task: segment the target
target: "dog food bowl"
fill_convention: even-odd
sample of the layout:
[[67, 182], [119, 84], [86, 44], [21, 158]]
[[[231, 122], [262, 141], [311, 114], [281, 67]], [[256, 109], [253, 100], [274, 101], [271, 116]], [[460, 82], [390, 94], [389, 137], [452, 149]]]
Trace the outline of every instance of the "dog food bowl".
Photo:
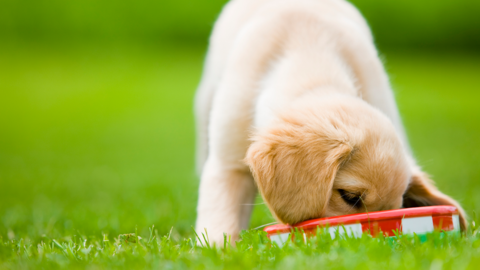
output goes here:
[[283, 246], [285, 242], [292, 238], [294, 230], [304, 233], [304, 238], [316, 235], [317, 228], [325, 228], [327, 232], [331, 235], [332, 239], [339, 235], [347, 235], [353, 237], [360, 237], [364, 232], [374, 236], [382, 234], [386, 237], [391, 237], [403, 234], [416, 234], [421, 236], [434, 231], [447, 232], [460, 232], [459, 213], [456, 207], [452, 206], [431, 206], [427, 207], [420, 207], [381, 211], [348, 215], [315, 219], [302, 222], [293, 226], [281, 224], [269, 226], [264, 229], [267, 233], [272, 242], [276, 242], [279, 246]]

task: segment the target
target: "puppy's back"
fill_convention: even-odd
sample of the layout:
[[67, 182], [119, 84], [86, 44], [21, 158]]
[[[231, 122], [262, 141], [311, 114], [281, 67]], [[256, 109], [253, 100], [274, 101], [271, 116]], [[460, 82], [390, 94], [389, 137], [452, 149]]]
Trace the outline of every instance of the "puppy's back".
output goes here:
[[346, 1], [342, 0], [233, 0], [226, 5], [216, 23], [210, 39], [210, 47], [211, 61], [218, 65], [225, 61], [228, 57], [230, 51], [242, 30], [249, 24], [275, 17], [279, 20], [277, 22], [278, 28], [286, 26], [281, 23], [282, 19], [296, 13], [300, 19], [302, 13], [308, 16], [314, 16], [321, 20], [344, 20], [354, 24], [359, 27], [364, 34], [371, 38], [369, 27], [358, 10], [352, 5]]

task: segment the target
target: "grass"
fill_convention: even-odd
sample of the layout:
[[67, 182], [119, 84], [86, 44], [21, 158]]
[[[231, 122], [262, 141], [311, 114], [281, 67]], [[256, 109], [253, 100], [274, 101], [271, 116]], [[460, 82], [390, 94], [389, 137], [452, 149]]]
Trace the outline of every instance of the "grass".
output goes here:
[[[197, 246], [191, 226], [194, 224], [198, 182], [193, 169], [193, 144], [192, 95], [200, 77], [203, 49], [126, 45], [36, 46], [20, 44], [2, 45], [0, 52], [0, 213], [0, 269], [37, 268], [182, 268], [206, 269], [221, 268], [289, 268], [326, 267], [330, 268], [455, 269], [474, 268], [480, 261], [480, 238], [474, 225], [465, 237], [432, 235], [427, 243], [420, 244], [418, 239], [407, 237], [393, 244], [383, 239], [368, 238], [332, 240], [325, 236], [306, 243], [293, 243], [282, 248], [270, 244], [263, 233], [253, 230], [244, 233], [236, 248]], [[480, 207], [480, 187], [479, 124], [479, 55], [456, 53], [425, 53], [391, 52], [385, 55], [410, 140], [420, 163], [434, 176], [440, 189], [458, 199], [477, 223], [475, 213]], [[259, 204], [254, 211], [251, 228], [274, 221], [265, 206]], [[135, 243], [123, 241], [131, 233], [129, 239], [143, 238]]]

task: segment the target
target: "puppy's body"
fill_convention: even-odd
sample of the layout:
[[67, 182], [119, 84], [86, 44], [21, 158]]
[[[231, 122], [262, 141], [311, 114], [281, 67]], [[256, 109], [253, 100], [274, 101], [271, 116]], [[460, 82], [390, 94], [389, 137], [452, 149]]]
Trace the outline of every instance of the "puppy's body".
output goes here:
[[[213, 31], [203, 78], [196, 97], [196, 109], [198, 140], [197, 164], [201, 177], [198, 211], [197, 230], [202, 232], [206, 227], [211, 241], [222, 242], [224, 232], [237, 238], [239, 230], [247, 228], [256, 190], [251, 171], [266, 203], [279, 221], [293, 223], [312, 218], [360, 212], [399, 208], [406, 202], [410, 206], [440, 204], [457, 204], [453, 200], [438, 192], [416, 166], [410, 152], [387, 76], [377, 55], [368, 26], [358, 11], [344, 0], [234, 0], [226, 6]], [[345, 196], [362, 200], [361, 204], [348, 205]], [[404, 192], [408, 197], [404, 203]]]

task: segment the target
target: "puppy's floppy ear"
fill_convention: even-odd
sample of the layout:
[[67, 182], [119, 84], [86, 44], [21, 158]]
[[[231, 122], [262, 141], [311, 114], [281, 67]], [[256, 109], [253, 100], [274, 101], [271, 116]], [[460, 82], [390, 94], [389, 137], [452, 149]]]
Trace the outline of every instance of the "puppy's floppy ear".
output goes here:
[[340, 166], [349, 157], [352, 147], [346, 143], [338, 140], [330, 140], [326, 137], [306, 133], [299, 134], [294, 130], [285, 129], [256, 138], [255, 142], [249, 148], [245, 161], [249, 165], [261, 194], [273, 214], [283, 223], [294, 224], [306, 220], [320, 217], [323, 213], [331, 196], [334, 179]]
[[426, 206], [443, 205], [450, 205], [454, 206], [458, 209], [460, 218], [460, 222], [461, 230], [464, 231], [467, 229], [467, 224], [466, 215], [464, 211], [458, 202], [446, 195], [441, 192], [435, 187], [433, 183], [429, 178], [427, 174], [422, 172], [416, 172], [412, 177], [411, 182], [404, 196], [403, 207], [407, 208], [412, 207]]

